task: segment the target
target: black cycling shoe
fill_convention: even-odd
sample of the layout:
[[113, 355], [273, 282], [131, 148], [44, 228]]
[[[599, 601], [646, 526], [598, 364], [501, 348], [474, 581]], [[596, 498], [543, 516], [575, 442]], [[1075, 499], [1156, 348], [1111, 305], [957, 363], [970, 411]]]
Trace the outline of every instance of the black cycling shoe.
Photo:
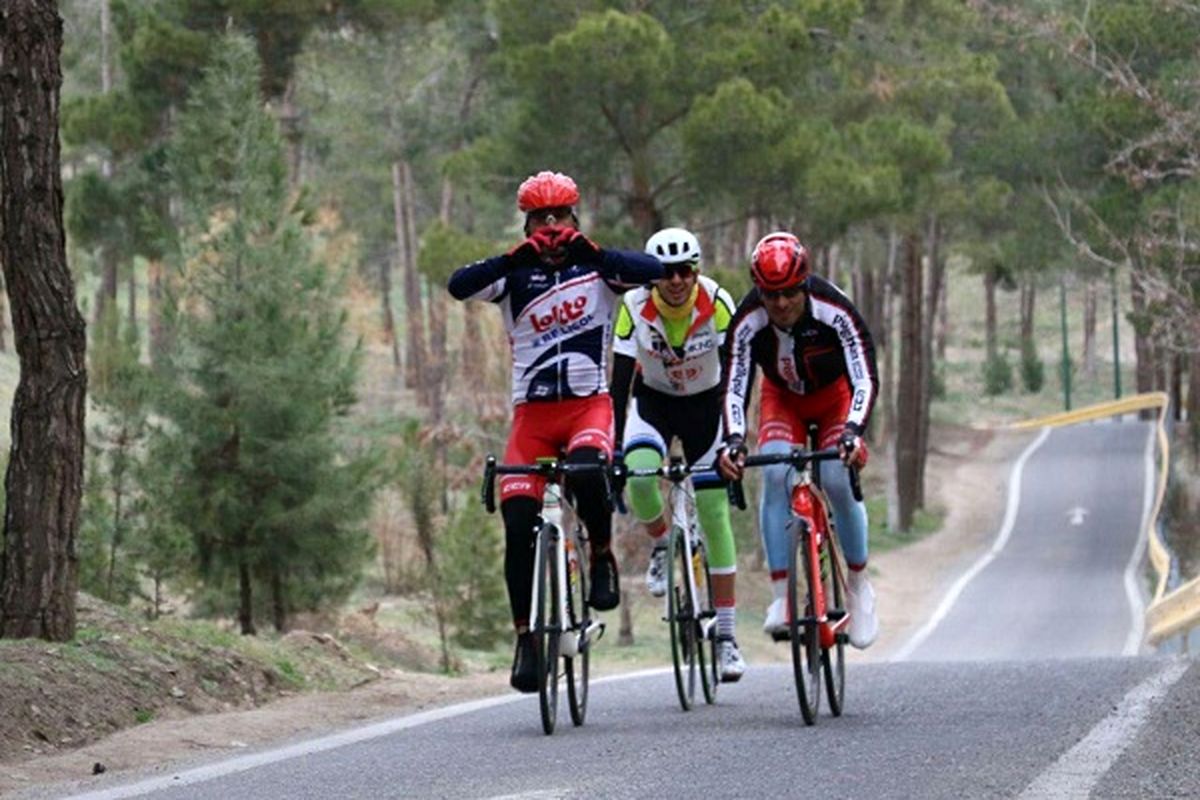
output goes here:
[[610, 550], [600, 554], [595, 554], [591, 570], [591, 583], [588, 603], [594, 609], [604, 611], [616, 608], [619, 604], [620, 598], [619, 575], [614, 554]]
[[517, 635], [514, 658], [510, 680], [510, 685], [519, 692], [526, 693], [534, 693], [538, 691], [538, 675], [536, 659], [535, 645], [532, 633], [524, 632]]

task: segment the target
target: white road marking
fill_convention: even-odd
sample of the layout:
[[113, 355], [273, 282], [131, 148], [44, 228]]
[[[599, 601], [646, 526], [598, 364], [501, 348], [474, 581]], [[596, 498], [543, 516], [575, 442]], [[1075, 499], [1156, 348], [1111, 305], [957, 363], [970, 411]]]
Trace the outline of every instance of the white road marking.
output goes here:
[[[167, 775], [151, 778], [126, 785], [69, 796], [66, 800], [117, 800], [145, 795], [157, 791], [201, 783], [245, 771], [294, 758], [299, 758], [380, 737], [417, 726], [535, 697], [530, 695], [507, 694], [502, 696], [481, 699], [405, 716], [254, 754], [249, 754]], [[656, 668], [612, 676], [590, 681], [591, 686], [672, 672], [671, 668]], [[516, 795], [530, 798], [542, 796], [536, 795]]]
[[1039, 435], [1022, 453], [1015, 463], [1009, 480], [1006, 513], [999, 532], [991, 548], [978, 560], [954, 583], [930, 618], [890, 660], [894, 662], [907, 660], [947, 615], [969, 582], [991, 562], [1002, 550], [1011, 536], [1020, 501], [1020, 485], [1025, 463], [1049, 436], [1051, 431], [1050, 427], [1044, 427]]
[[1121, 754], [1134, 740], [1139, 730], [1144, 726], [1155, 707], [1190, 666], [1188, 661], [1176, 659], [1130, 691], [1112, 713], [1100, 722], [1080, 741], [1033, 781], [1019, 796], [1018, 800], [1039, 800], [1043, 798], [1086, 798], [1101, 778]]
[[1074, 526], [1080, 526], [1083, 524], [1088, 513], [1088, 509], [1081, 506], [1075, 506], [1067, 512], [1069, 523]]

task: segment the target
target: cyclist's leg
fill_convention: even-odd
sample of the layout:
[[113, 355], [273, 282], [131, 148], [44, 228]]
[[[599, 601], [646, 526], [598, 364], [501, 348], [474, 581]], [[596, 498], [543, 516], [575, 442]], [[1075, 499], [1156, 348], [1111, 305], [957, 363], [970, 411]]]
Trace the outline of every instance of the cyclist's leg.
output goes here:
[[[787, 527], [790, 513], [789, 467], [785, 465], [773, 465], [762, 470], [763, 488], [759, 510], [761, 534], [772, 586], [773, 601], [768, 611], [766, 629], [771, 631], [787, 624], [784, 610], [787, 585], [787, 568], [790, 543]], [[801, 439], [803, 429], [792, 406], [797, 402], [796, 396], [765, 378], [762, 382], [762, 398], [758, 437], [760, 452], [765, 454], [786, 453]]]
[[[854, 499], [847, 470], [841, 462], [827, 461], [820, 464], [821, 485], [829, 499], [839, 540], [848, 565], [852, 571], [860, 571], [865, 567], [868, 557], [868, 521], [865, 503]], [[812, 395], [811, 418], [817, 425], [819, 448], [835, 447], [844, 428], [844, 422], [852, 398], [848, 387], [843, 380]]]
[[[666, 449], [666, 439], [660, 426], [655, 423], [662, 412], [656, 396], [636, 392], [630, 403], [623, 444], [626, 465], [632, 469], [655, 469], [661, 466]], [[658, 479], [654, 477], [629, 478], [627, 485], [631, 509], [636, 520], [644, 525], [649, 536], [657, 542], [662, 541], [667, 526], [663, 517], [664, 505]]]
[[[878, 621], [875, 609], [875, 595], [866, 571], [868, 556], [868, 521], [865, 503], [854, 499], [847, 471], [840, 462], [823, 462], [821, 466], [822, 487], [829, 499], [838, 537], [849, 568], [847, 579], [847, 603], [850, 613], [849, 633], [851, 644], [860, 649], [870, 646], [878, 636]], [[843, 430], [845, 417], [852, 399], [846, 382], [839, 382], [820, 392], [823, 407], [816, 416], [819, 446], [825, 448], [835, 446]]]
[[[592, 473], [570, 477], [569, 488], [575, 500], [576, 509], [587, 528], [592, 555], [591, 605], [600, 610], [614, 609], [619, 602], [619, 586], [615, 556], [611, 553], [612, 519], [606, 479], [601, 473]], [[567, 462], [572, 463], [596, 463], [601, 453], [611, 459], [612, 451], [613, 419], [611, 398], [606, 394], [570, 401], [571, 411], [563, 416], [569, 417], [572, 433], [567, 445]]]
[[[705, 533], [717, 620], [717, 638], [733, 642], [735, 638], [736, 594], [736, 549], [732, 529], [728, 497], [724, 481], [713, 471], [693, 473], [692, 481], [696, 491], [696, 506], [699, 523]], [[677, 417], [678, 423], [675, 428], [682, 442], [685, 458], [689, 464], [714, 464], [721, 441], [720, 389], [715, 389], [688, 398], [688, 402]], [[745, 666], [735, 643], [724, 669], [726, 680], [739, 678]]]
[[[500, 477], [500, 506], [506, 534], [505, 574], [514, 625], [519, 632], [528, 629], [531, 598], [535, 538], [545, 481], [542, 477], [509, 475]], [[541, 404], [523, 404], [516, 407], [503, 463], [533, 463], [539, 458], [557, 455], [557, 447], [544, 421], [554, 413], [547, 413]]]

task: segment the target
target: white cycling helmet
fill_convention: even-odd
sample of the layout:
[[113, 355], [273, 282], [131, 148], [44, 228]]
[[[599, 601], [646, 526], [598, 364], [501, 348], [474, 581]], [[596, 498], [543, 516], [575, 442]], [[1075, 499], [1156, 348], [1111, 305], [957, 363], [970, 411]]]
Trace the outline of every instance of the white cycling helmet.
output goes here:
[[701, 246], [696, 236], [684, 228], [671, 227], [660, 230], [654, 234], [646, 241], [645, 252], [655, 256], [664, 264], [692, 263], [697, 269], [701, 255]]

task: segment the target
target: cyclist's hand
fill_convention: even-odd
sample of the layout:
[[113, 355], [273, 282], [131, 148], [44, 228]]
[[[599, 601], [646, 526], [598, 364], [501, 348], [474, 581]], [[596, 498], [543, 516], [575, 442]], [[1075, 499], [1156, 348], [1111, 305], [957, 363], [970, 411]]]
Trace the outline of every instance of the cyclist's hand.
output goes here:
[[719, 451], [717, 464], [718, 470], [723, 477], [731, 481], [737, 481], [742, 479], [744, 470], [743, 466], [746, 454], [746, 450], [743, 438], [735, 435], [728, 438], [725, 446]]
[[542, 263], [555, 269], [564, 264], [567, 258], [566, 241], [573, 230], [562, 226], [545, 226], [540, 228], [531, 235], [529, 240], [535, 242], [538, 248], [539, 256]]
[[600, 247], [576, 229], [567, 229], [560, 238], [561, 242], [567, 253], [575, 263], [584, 264], [594, 264], [600, 262], [602, 255]]
[[846, 465], [861, 469], [866, 465], [869, 456], [866, 443], [861, 437], [851, 430], [847, 429], [841, 435], [838, 445], [842, 460]]
[[541, 263], [541, 252], [544, 244], [536, 238], [537, 234], [535, 233], [514, 247], [506, 254], [510, 267], [534, 266]]

